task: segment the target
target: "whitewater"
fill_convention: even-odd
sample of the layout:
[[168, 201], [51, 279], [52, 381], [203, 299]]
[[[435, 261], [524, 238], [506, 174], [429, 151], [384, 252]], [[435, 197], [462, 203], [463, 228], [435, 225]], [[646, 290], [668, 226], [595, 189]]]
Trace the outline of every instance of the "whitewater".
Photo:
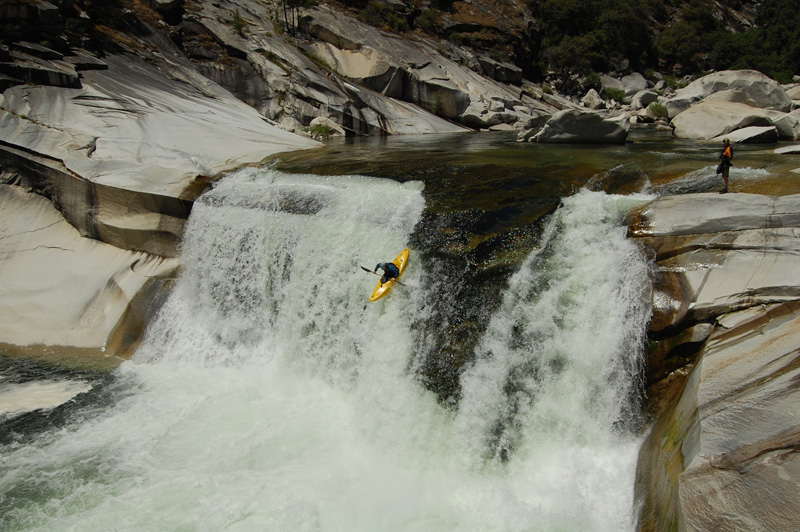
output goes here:
[[117, 368], [108, 403], [85, 409], [74, 423], [38, 436], [33, 442], [2, 448], [0, 483], [0, 529], [7, 531], [460, 531], [629, 531], [635, 528], [634, 476], [640, 439], [637, 421], [646, 327], [650, 315], [648, 265], [640, 250], [625, 238], [624, 214], [648, 198], [583, 191], [565, 199], [547, 223], [540, 242], [509, 280], [501, 301], [462, 375], [460, 400], [445, 406], [422, 385], [414, 369], [421, 336], [411, 327], [426, 305], [454, 280], [444, 278], [426, 287], [418, 250], [412, 249], [403, 283], [377, 303], [366, 302], [378, 278], [361, 270], [391, 259], [407, 246], [426, 209], [422, 184], [358, 176], [338, 177], [286, 174], [270, 168], [247, 168], [225, 178], [195, 203], [182, 243], [180, 275], [135, 357]]

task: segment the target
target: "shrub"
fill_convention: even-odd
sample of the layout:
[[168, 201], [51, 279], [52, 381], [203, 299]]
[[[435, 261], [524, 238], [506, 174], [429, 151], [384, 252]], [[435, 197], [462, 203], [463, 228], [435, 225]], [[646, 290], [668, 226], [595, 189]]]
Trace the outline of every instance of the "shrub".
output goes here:
[[232, 18], [230, 22], [236, 31], [240, 36], [244, 36], [244, 31], [248, 24], [247, 20], [241, 15], [238, 8], [232, 13]]
[[602, 95], [604, 99], [617, 101], [622, 104], [625, 96], [625, 90], [610, 87], [606, 87], [608, 88], [603, 89]]
[[314, 124], [310, 129], [310, 135], [316, 139], [320, 138], [327, 139], [332, 135], [333, 131], [328, 124]]
[[599, 94], [602, 90], [602, 84], [600, 76], [596, 73], [591, 73], [582, 80], [581, 86], [581, 90], [585, 93], [592, 89], [596, 90]]
[[359, 14], [359, 19], [368, 24], [377, 27], [386, 27], [398, 33], [406, 32], [410, 29], [408, 21], [389, 7], [376, 1], [370, 1], [364, 9]]
[[432, 33], [436, 33], [440, 30], [439, 19], [442, 12], [434, 8], [430, 8], [425, 10], [415, 19], [415, 24], [423, 30]]
[[437, 93], [432, 104], [431, 112], [436, 115], [440, 115], [443, 111], [443, 100], [441, 94]]
[[666, 106], [660, 103], [655, 102], [649, 105], [648, 108], [656, 120], [657, 119], [666, 119], [668, 116], [668, 114]]

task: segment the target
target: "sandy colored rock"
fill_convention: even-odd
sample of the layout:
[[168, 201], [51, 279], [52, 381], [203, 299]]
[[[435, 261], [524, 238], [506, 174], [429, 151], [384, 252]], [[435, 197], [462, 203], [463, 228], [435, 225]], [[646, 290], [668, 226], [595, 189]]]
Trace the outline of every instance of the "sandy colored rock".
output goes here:
[[22, 346], [71, 346], [103, 350], [131, 302], [150, 280], [168, 275], [179, 265], [177, 260], [117, 248], [93, 239], [81, 237], [47, 199], [16, 186], [0, 185], [0, 203], [4, 208], [0, 219], [0, 278], [6, 280], [0, 286], [0, 342]]

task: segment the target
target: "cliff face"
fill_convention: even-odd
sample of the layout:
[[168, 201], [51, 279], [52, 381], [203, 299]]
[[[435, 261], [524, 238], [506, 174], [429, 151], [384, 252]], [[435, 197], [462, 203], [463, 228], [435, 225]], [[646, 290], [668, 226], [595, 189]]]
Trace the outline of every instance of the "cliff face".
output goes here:
[[800, 483], [800, 427], [794, 414], [800, 397], [796, 383], [800, 373], [797, 345], [800, 338], [800, 278], [798, 272], [800, 196], [770, 197], [741, 194], [699, 194], [661, 198], [632, 214], [630, 234], [652, 250], [656, 257], [652, 332], [661, 345], [648, 356], [648, 380], [659, 383], [650, 390], [653, 395], [670, 396], [663, 391], [671, 387], [677, 391], [658, 416], [641, 450], [637, 475], [637, 492], [643, 504], [639, 530], [711, 531], [794, 530], [800, 526], [800, 506], [795, 495]]

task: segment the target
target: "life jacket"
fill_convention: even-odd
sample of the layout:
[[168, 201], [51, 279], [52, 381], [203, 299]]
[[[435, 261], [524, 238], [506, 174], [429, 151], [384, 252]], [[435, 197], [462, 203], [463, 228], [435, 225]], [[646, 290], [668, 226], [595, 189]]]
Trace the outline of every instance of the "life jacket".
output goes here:
[[729, 144], [723, 151], [723, 155], [729, 159], [732, 159], [732, 148]]

